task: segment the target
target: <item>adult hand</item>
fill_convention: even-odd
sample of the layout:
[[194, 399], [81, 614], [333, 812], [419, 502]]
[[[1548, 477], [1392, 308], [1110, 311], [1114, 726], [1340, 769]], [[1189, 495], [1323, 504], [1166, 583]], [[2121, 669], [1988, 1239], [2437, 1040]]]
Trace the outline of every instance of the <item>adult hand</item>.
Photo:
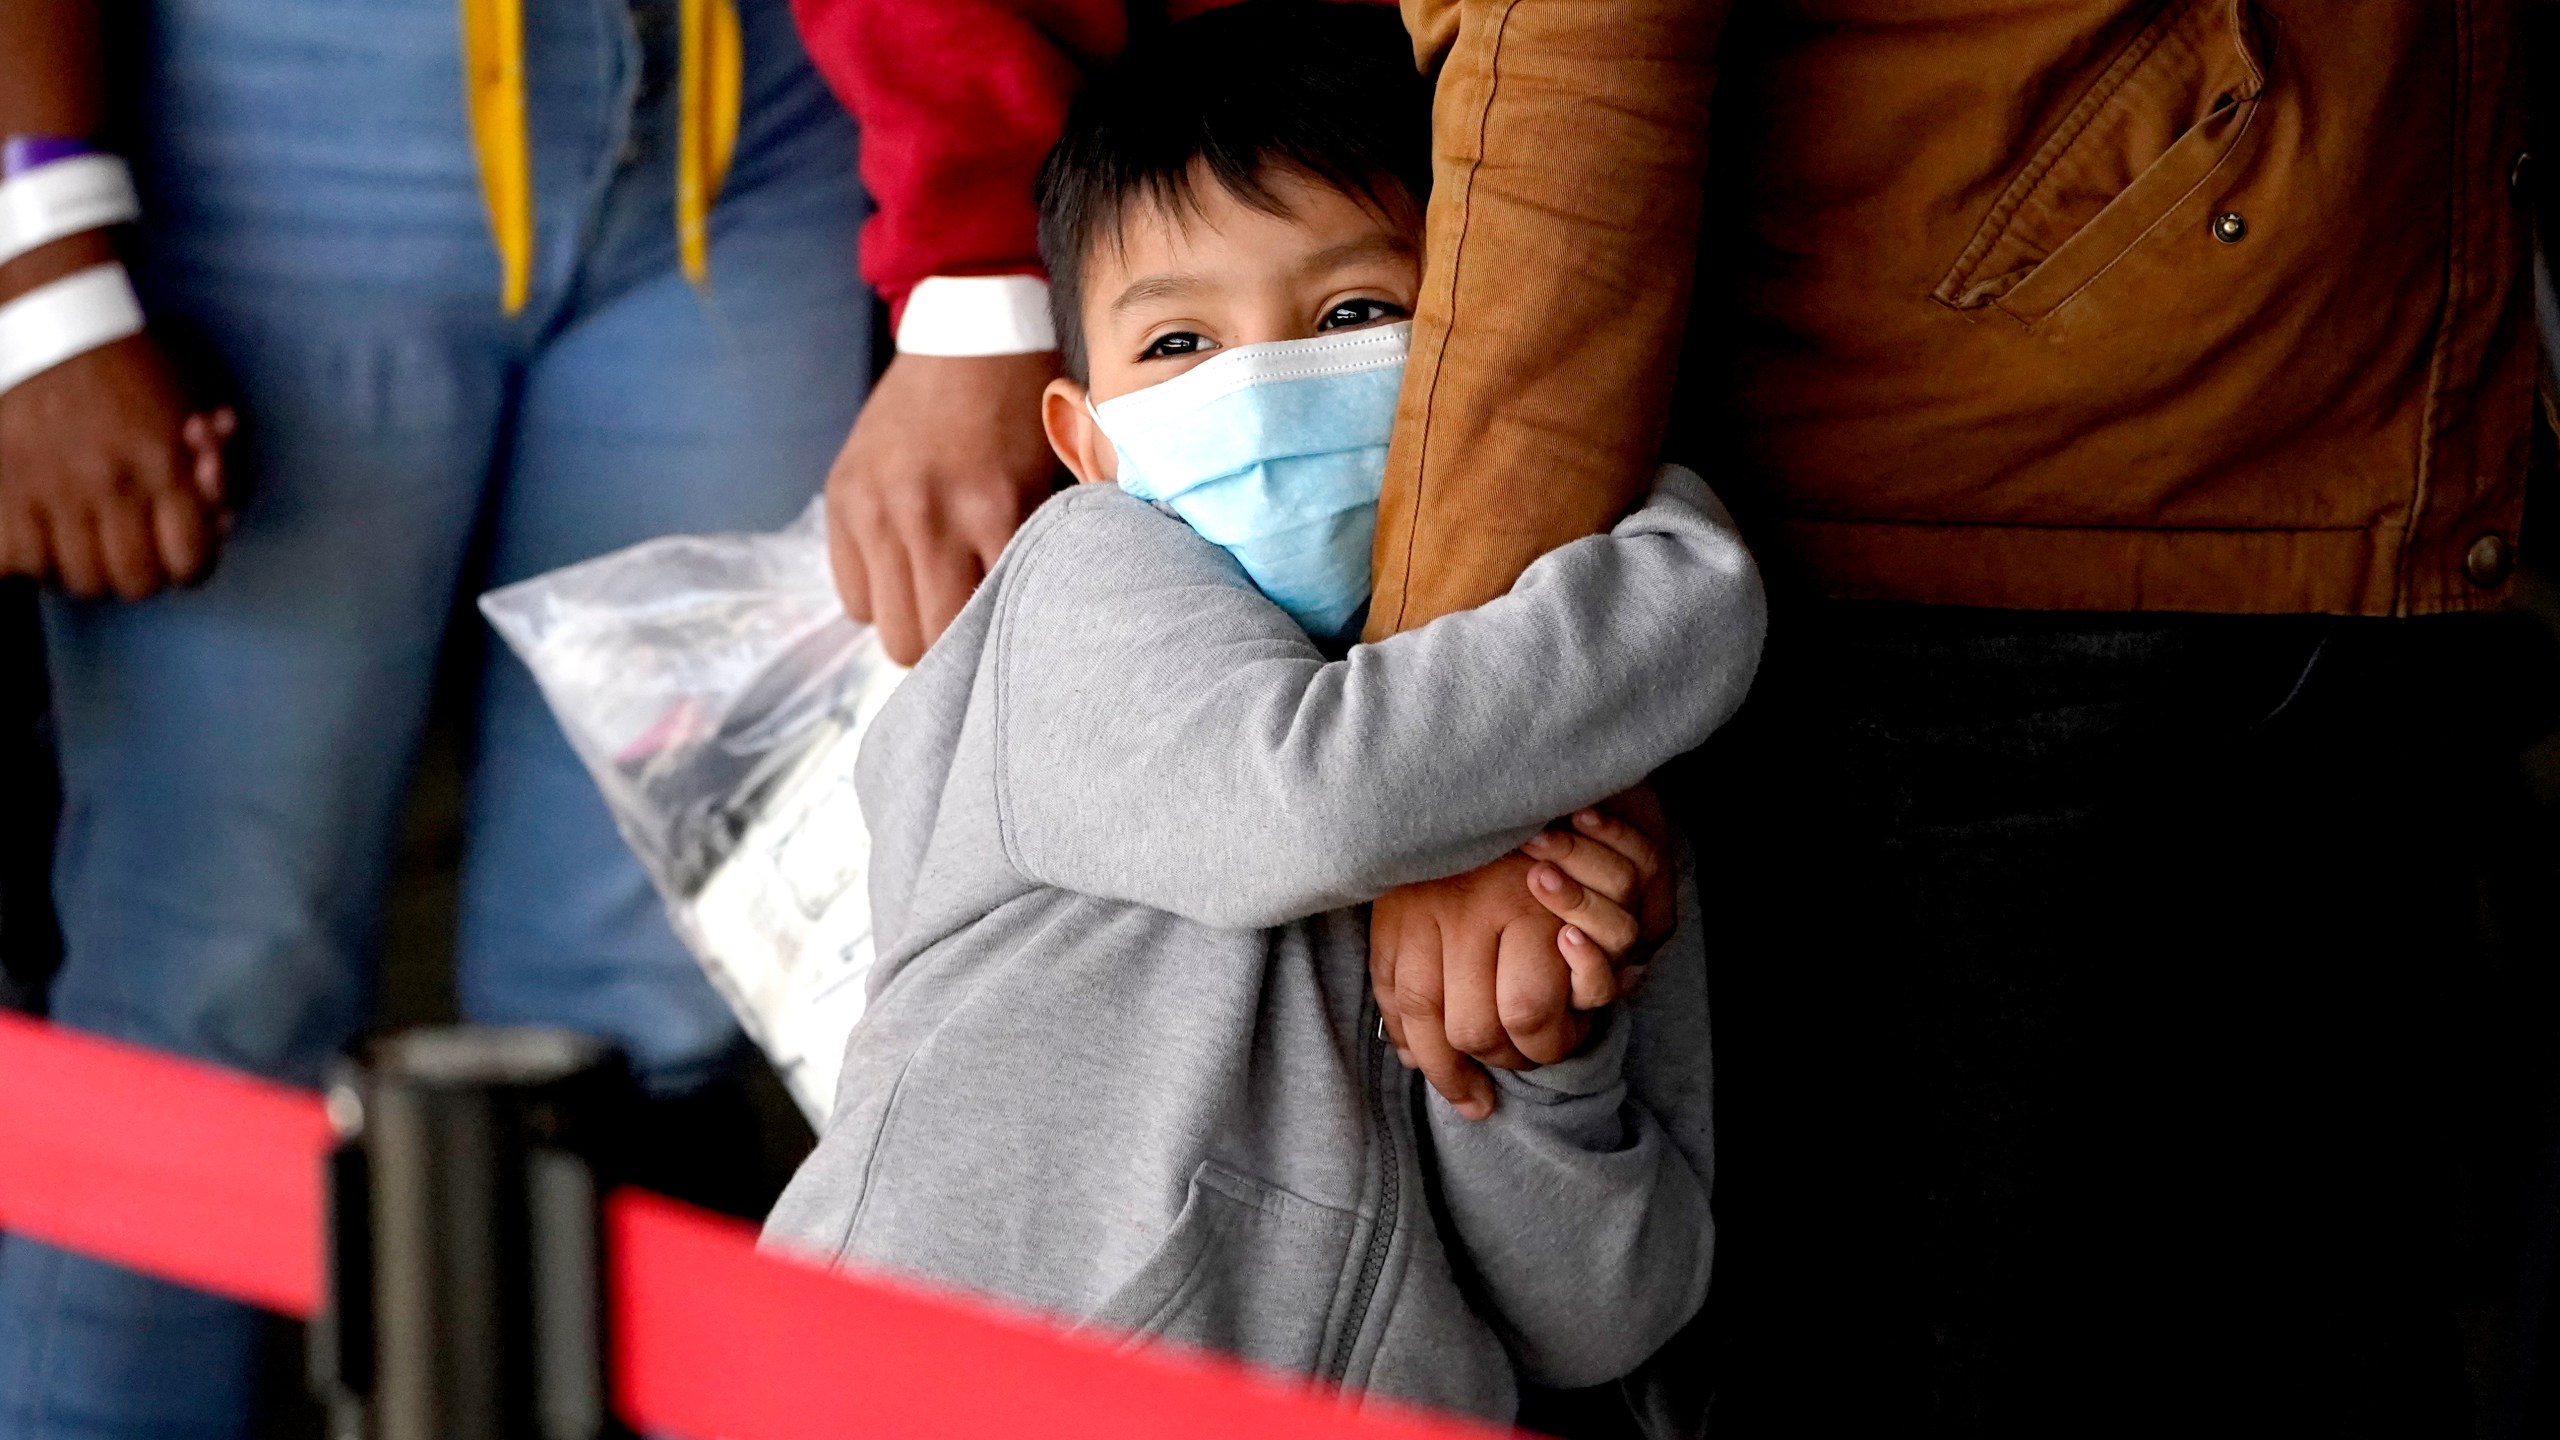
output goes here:
[[188, 584], [207, 574], [219, 543], [225, 487], [223, 448], [236, 426], [230, 410], [192, 413], [168, 364], [147, 336], [133, 336], [68, 360], [0, 395], [0, 572], [52, 577], [71, 595], [87, 599], [109, 591], [135, 601], [173, 584]]
[[1495, 1089], [1482, 1066], [1523, 1070], [1569, 1057], [1587, 1036], [1588, 1023], [1574, 1011], [1558, 941], [1565, 924], [1545, 909], [1529, 890], [1528, 874], [1537, 862], [1516, 853], [1464, 874], [1392, 890], [1374, 902], [1370, 928], [1370, 976], [1383, 1023], [1401, 1061], [1416, 1070], [1462, 1115], [1481, 1120], [1495, 1108]]
[[848, 613], [877, 627], [887, 654], [901, 664], [913, 664], [950, 623], [1021, 523], [1055, 487], [1062, 472], [1046, 441], [1039, 417], [1042, 389], [1059, 374], [1057, 355], [1046, 353], [980, 357], [897, 355], [875, 386], [827, 479], [828, 534], [834, 577]]
[[1590, 1027], [1579, 1011], [1608, 1003], [1670, 933], [1676, 921], [1675, 839], [1657, 796], [1642, 785], [1573, 818], [1570, 832], [1549, 831], [1518, 852], [1463, 875], [1390, 891], [1372, 907], [1371, 978], [1383, 1021], [1399, 1055], [1464, 1115], [1480, 1119], [1492, 1109], [1494, 1090], [1482, 1067], [1522, 1069], [1563, 1060], [1581, 1048]]

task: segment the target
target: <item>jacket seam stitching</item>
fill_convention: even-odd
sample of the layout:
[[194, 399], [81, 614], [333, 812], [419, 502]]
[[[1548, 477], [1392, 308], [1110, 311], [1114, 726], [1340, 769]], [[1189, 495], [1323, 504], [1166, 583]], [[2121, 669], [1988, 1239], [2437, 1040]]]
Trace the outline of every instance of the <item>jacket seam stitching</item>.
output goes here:
[[2014, 290], [1985, 302], [1992, 308], [2031, 331], [2057, 314], [2146, 245], [2238, 155], [2257, 118], [2259, 100], [2245, 102], [2249, 110], [2213, 165], [2170, 203], [2145, 229], [2063, 296], [2032, 317], [2021, 315], [2004, 303]]
[[[1362, 1053], [1364, 1103], [1374, 1124], [1378, 1162], [1369, 1178], [1376, 1218], [1367, 1233], [1346, 1255], [1345, 1272], [1353, 1282], [1336, 1351], [1326, 1358], [1325, 1376], [1335, 1384], [1365, 1387], [1378, 1358], [1374, 1348], [1361, 1375], [1354, 1377], [1350, 1370], [1373, 1326], [1381, 1342], [1401, 1298], [1402, 1274], [1395, 1275], [1391, 1292], [1388, 1271], [1395, 1263], [1399, 1248], [1410, 1243], [1402, 1221], [1405, 1208], [1403, 1144], [1395, 1125], [1402, 1105], [1388, 1101], [1381, 1076], [1387, 1052], [1361, 1037], [1353, 1041]], [[1417, 1141], [1415, 1185], [1425, 1183], [1420, 1173]], [[1370, 1008], [1364, 1003], [1364, 1020]]]
[[1028, 588], [1046, 557], [1047, 543], [1063, 526], [1067, 513], [1061, 509], [1059, 516], [1033, 537], [1018, 558], [1022, 583], [1007, 586], [991, 625], [989, 644], [996, 658], [993, 690], [995, 763], [993, 777], [998, 837], [1006, 861], [1026, 883], [1044, 884], [1022, 857], [1009, 791], [1012, 658], [1010, 654], [1010, 630], [1023, 590]]
[[1240, 1217], [1231, 1211], [1221, 1213], [1208, 1220], [1197, 1236], [1194, 1246], [1181, 1275], [1154, 1309], [1132, 1326], [1133, 1333], [1140, 1336], [1150, 1335], [1162, 1329], [1168, 1316], [1198, 1293], [1204, 1272], [1218, 1255], [1219, 1246], [1238, 1225]]
[[2157, 53], [2187, 8], [2164, 4], [2092, 85], [1994, 205], [1932, 297], [1951, 308], [1960, 308], [1944, 292], [1974, 280], [1973, 272], [2008, 231], [2019, 211], [2039, 192], [2066, 155], [2130, 79]]
[[1501, 88], [1501, 57], [1509, 20], [1519, 0], [1508, 0], [1495, 22], [1493, 39], [1486, 62], [1485, 99], [1479, 116], [1476, 142], [1458, 198], [1457, 236], [1449, 261], [1448, 296], [1451, 311], [1436, 340], [1431, 360], [1431, 378], [1423, 400], [1416, 449], [1416, 477], [1399, 573], [1399, 591], [1390, 629], [1401, 630], [1409, 610], [1412, 590], [1412, 567], [1429, 470], [1429, 448], [1436, 397], [1457, 320], [1457, 300], [1465, 262], [1474, 184], [1485, 160], [1491, 119]]
[[873, 1181], [881, 1151], [885, 1148], [903, 1096], [904, 1086], [917, 1057], [917, 1052], [911, 1052], [900, 1065], [865, 1155], [854, 1206], [830, 1252], [831, 1262], [840, 1264], [848, 1259], [861, 1221], [867, 1213], [870, 1200], [873, 1196]]
[[2446, 255], [2443, 290], [2431, 353], [2410, 499], [2393, 558], [2390, 611], [2394, 616], [2410, 613], [2410, 562], [2431, 493], [2438, 443], [2439, 415], [2461, 300], [2467, 203], [2467, 136], [2473, 99], [2472, 6], [2465, 0], [2457, 0], [2451, 14], [2456, 48], [2446, 223]]

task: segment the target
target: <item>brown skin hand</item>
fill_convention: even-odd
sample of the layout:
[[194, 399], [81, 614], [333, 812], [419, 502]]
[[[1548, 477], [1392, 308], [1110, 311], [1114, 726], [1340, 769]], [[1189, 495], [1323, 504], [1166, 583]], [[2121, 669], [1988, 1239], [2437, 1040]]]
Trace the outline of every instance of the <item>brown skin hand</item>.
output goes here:
[[[1582, 1047], [1590, 1023], [1575, 1011], [1616, 997], [1676, 924], [1676, 840], [1660, 802], [1647, 785], [1606, 801], [1602, 825], [1573, 825], [1576, 835], [1650, 857], [1626, 874], [1571, 857], [1571, 846], [1545, 839], [1466, 874], [1389, 891], [1373, 904], [1370, 931], [1372, 989], [1398, 1055], [1462, 1114], [1475, 1119], [1491, 1112], [1495, 1091], [1483, 1067], [1524, 1069], [1566, 1058]], [[1590, 949], [1578, 950], [1570, 936], [1601, 952], [1622, 982], [1597, 992], [1574, 976], [1592, 969]], [[1541, 870], [1564, 871], [1561, 885], [1532, 888]], [[1623, 907], [1595, 892], [1604, 887], [1626, 897]]]
[[1527, 881], [1533, 861], [1515, 853], [1466, 874], [1395, 890], [1377, 900], [1371, 919], [1371, 981], [1384, 1026], [1402, 1061], [1422, 1075], [1461, 1115], [1480, 1120], [1494, 1109], [1495, 1090], [1483, 1066], [1517, 1070], [1563, 1059], [1581, 1046], [1589, 1023], [1574, 1011], [1557, 948], [1564, 925], [1533, 898]]
[[849, 615], [875, 625], [891, 659], [912, 665], [955, 617], [1024, 519], [1057, 487], [1063, 475], [1041, 430], [1042, 391], [1060, 372], [1055, 352], [983, 357], [897, 356], [875, 387], [827, 478], [828, 535], [835, 580]]
[[[143, 335], [91, 351], [31, 378], [0, 397], [0, 573], [47, 577], [83, 599], [110, 592], [132, 601], [205, 575], [220, 541], [224, 489], [223, 448], [236, 425], [228, 411], [197, 412], [158, 347]], [[100, 126], [101, 32], [95, 0], [0, 0], [0, 134], [93, 135]], [[0, 268], [0, 302], [115, 257], [108, 234], [90, 231], [46, 245]]]

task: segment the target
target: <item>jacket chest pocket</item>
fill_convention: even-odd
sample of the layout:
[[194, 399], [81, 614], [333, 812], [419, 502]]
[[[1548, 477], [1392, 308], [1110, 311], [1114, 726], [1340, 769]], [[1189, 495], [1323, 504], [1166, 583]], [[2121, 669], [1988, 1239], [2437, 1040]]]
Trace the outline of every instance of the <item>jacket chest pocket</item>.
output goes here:
[[1934, 299], [1962, 312], [1992, 307], [2029, 326], [2066, 304], [2156, 230], [2231, 156], [2254, 118], [2267, 81], [2260, 16], [2245, 0], [2182, 0], [2166, 5], [2117, 55], [2003, 191], [1957, 261], [1933, 291]]
[[1223, 1352], [1262, 1365], [1303, 1372], [1317, 1369], [1359, 1219], [1351, 1212], [1313, 1202], [1205, 1162], [1193, 1176], [1188, 1195], [1163, 1244], [1090, 1318], [1092, 1327], [1131, 1333], [1133, 1341], [1160, 1339]]

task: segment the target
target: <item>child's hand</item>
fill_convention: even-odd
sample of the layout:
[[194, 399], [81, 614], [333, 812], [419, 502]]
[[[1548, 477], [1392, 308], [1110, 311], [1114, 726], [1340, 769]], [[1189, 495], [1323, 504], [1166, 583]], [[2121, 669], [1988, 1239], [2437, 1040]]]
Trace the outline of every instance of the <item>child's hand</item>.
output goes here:
[[[1537, 862], [1527, 875], [1532, 896], [1563, 924], [1557, 947], [1571, 974], [1571, 1003], [1577, 1010], [1599, 1009], [1641, 980], [1641, 963], [1667, 934], [1671, 918], [1668, 874], [1658, 845], [1636, 825], [1589, 807], [1523, 845], [1520, 852]], [[1658, 805], [1648, 816], [1659, 826]]]

